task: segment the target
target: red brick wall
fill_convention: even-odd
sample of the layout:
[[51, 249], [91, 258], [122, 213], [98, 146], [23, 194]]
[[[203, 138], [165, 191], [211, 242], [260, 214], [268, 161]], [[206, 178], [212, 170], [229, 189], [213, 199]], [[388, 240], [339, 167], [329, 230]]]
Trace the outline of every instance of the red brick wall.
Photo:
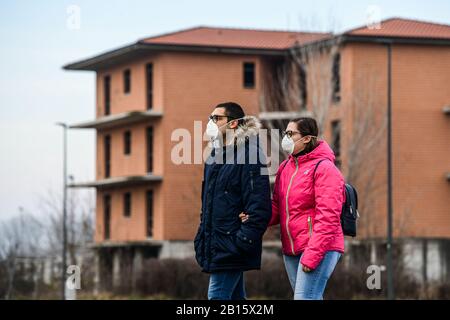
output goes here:
[[[154, 65], [155, 100], [154, 109], [163, 111], [163, 117], [149, 122], [99, 131], [97, 135], [97, 179], [104, 178], [103, 138], [106, 133], [112, 136], [111, 177], [120, 176], [146, 174], [145, 127], [154, 124], [154, 174], [163, 175], [163, 182], [156, 185], [154, 215], [154, 239], [172, 240], [177, 239], [193, 239], [199, 222], [201, 181], [203, 172], [203, 164], [177, 165], [171, 162], [171, 151], [176, 142], [171, 142], [171, 135], [174, 129], [183, 128], [189, 130], [193, 138], [194, 121], [203, 121], [202, 134], [205, 128], [207, 118], [214, 106], [221, 102], [235, 101], [242, 105], [248, 114], [257, 114], [260, 82], [259, 78], [259, 58], [234, 55], [186, 53], [164, 53], [107, 70], [98, 73], [97, 89], [98, 116], [103, 114], [103, 75], [112, 74], [111, 114], [134, 110], [145, 110], [145, 64], [149, 61], [153, 61]], [[139, 187], [115, 189], [108, 191], [112, 196], [111, 240], [145, 240], [145, 188]], [[242, 65], [244, 61], [253, 61], [256, 65], [256, 85], [254, 89], [243, 89], [243, 69]], [[103, 192], [97, 192], [97, 221], [96, 241], [103, 241]], [[132, 191], [132, 217], [123, 217], [123, 192]], [[132, 71], [131, 93], [127, 95], [123, 94], [122, 71], [129, 67]], [[123, 134], [127, 129], [132, 131], [132, 155], [123, 155]]]
[[[172, 52], [155, 55], [99, 72], [97, 84], [97, 115], [102, 116], [103, 100], [103, 74], [112, 74], [111, 113], [145, 109], [145, 64], [152, 60], [154, 64], [154, 109], [163, 111], [163, 118], [135, 125], [97, 132], [97, 179], [103, 178], [103, 135], [109, 132], [112, 136], [112, 153], [111, 176], [146, 174], [145, 143], [145, 127], [154, 124], [154, 173], [163, 175], [163, 182], [148, 188], [155, 188], [154, 239], [175, 240], [192, 240], [199, 222], [201, 182], [204, 164], [177, 165], [171, 162], [171, 150], [178, 142], [171, 142], [171, 133], [178, 128], [186, 128], [193, 135], [194, 121], [203, 121], [202, 134], [208, 116], [216, 104], [226, 101], [236, 101], [244, 107], [247, 114], [257, 114], [262, 91], [263, 59], [256, 56]], [[450, 155], [448, 140], [450, 133], [450, 118], [442, 113], [443, 106], [450, 104], [450, 47], [397, 45], [393, 47], [392, 66], [393, 147], [394, 227], [397, 236], [411, 236], [450, 237], [450, 184], [443, 175], [449, 171]], [[350, 43], [341, 49], [341, 101], [331, 106], [325, 125], [324, 138], [331, 143], [330, 122], [340, 118], [342, 122], [342, 172], [347, 173], [349, 160], [344, 151], [353, 143], [352, 129], [357, 123], [357, 110], [365, 110], [369, 101], [375, 108], [376, 125], [380, 124], [385, 115], [387, 99], [387, 48], [381, 45]], [[145, 240], [145, 187], [111, 189], [113, 209], [112, 213], [111, 240]], [[362, 199], [368, 173], [374, 173], [372, 182], [376, 187], [373, 191], [372, 204], [361, 202], [362, 207], [371, 208], [371, 215], [363, 211], [361, 222], [371, 225], [371, 236], [385, 236], [386, 226], [386, 133], [365, 155], [378, 161], [361, 171], [358, 187]], [[252, 90], [243, 88], [242, 64], [245, 60], [256, 62], [256, 87]], [[98, 191], [96, 241], [103, 240], [103, 192]], [[133, 192], [132, 213], [130, 218], [123, 217], [122, 194], [127, 191]], [[132, 86], [130, 95], [124, 95], [122, 73], [127, 67], [132, 69]], [[128, 129], [132, 131], [132, 152], [130, 156], [123, 155], [123, 132]], [[312, 84], [308, 82], [308, 90], [313, 90]]]
[[[450, 184], [445, 178], [444, 174], [449, 171], [450, 153], [448, 142], [450, 135], [450, 118], [442, 113], [443, 106], [450, 104], [450, 91], [447, 86], [450, 81], [450, 48], [434, 46], [395, 45], [392, 49], [392, 103], [393, 183], [394, 226], [395, 236], [407, 236], [450, 237]], [[344, 87], [342, 103], [345, 110], [343, 114], [348, 130], [352, 125], [352, 108], [365, 108], [364, 104], [353, 103], [351, 98], [370, 86], [371, 98], [378, 111], [376, 117], [384, 116], [387, 105], [387, 48], [381, 45], [369, 44], [350, 44], [346, 47], [348, 58], [344, 56], [342, 73], [344, 78], [350, 76]], [[386, 135], [382, 136], [379, 146], [374, 146], [374, 152], [381, 152], [380, 162], [374, 167], [366, 169], [376, 171], [376, 184], [381, 185], [376, 191], [374, 216], [370, 223], [376, 226], [376, 235], [385, 236], [387, 208]], [[350, 129], [343, 137], [343, 141], [350, 141]], [[380, 156], [374, 153], [366, 156]]]
[[[172, 130], [179, 128], [186, 128], [193, 134], [194, 121], [203, 121], [203, 132], [206, 125], [208, 116], [212, 111], [214, 106], [224, 101], [234, 101], [242, 105], [247, 114], [257, 114], [258, 110], [259, 81], [258, 58], [245, 56], [214, 54], [202, 54], [168, 53], [163, 56], [164, 110], [164, 132], [163, 136], [164, 180], [162, 186], [163, 204], [163, 238], [171, 240], [178, 239], [193, 239], [199, 223], [201, 182], [203, 173], [203, 164], [181, 165], [176, 165], [171, 162], [170, 157], [171, 148], [177, 143], [170, 141]], [[252, 61], [256, 63], [256, 89], [244, 89], [243, 84], [243, 69], [242, 65], [244, 61]]]

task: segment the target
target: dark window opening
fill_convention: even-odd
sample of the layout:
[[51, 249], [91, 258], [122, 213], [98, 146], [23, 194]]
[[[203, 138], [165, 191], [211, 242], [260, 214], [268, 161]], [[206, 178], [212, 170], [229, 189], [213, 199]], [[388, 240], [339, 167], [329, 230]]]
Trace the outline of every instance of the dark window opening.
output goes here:
[[126, 69], [123, 74], [124, 88], [124, 93], [130, 93], [131, 89], [131, 71], [130, 69]]
[[103, 220], [104, 227], [104, 239], [106, 240], [110, 239], [110, 231], [111, 211], [111, 197], [109, 194], [105, 194], [103, 198], [103, 205], [104, 217], [103, 215], [104, 221]]
[[340, 69], [341, 57], [339, 53], [338, 53], [333, 56], [332, 74], [332, 98], [333, 102], [339, 102], [341, 98], [340, 74]]
[[131, 194], [130, 192], [126, 192], [124, 195], [123, 202], [124, 200], [124, 208], [123, 215], [126, 217], [130, 217], [131, 215]]
[[146, 225], [147, 233], [147, 237], [151, 238], [152, 236], [153, 238], [153, 191], [149, 189], [146, 193], [146, 217], [147, 227]]
[[111, 158], [111, 137], [110, 135], [106, 135], [104, 138], [104, 164], [105, 178], [107, 178], [110, 176]]
[[299, 79], [300, 107], [302, 109], [306, 109], [307, 101], [307, 83], [306, 70], [304, 66], [303, 65], [299, 65], [299, 70], [298, 68], [299, 75]]
[[110, 113], [111, 93], [111, 77], [109, 76], [105, 76], [104, 79], [104, 113], [105, 115], [109, 115]]
[[340, 162], [341, 162], [340, 158], [341, 154], [341, 122], [338, 120], [331, 122], [332, 140], [332, 149], [335, 154], [336, 160], [336, 164], [339, 168], [340, 166]]
[[147, 105], [147, 109], [152, 109], [153, 107], [153, 65], [154, 64], [150, 63], [146, 65], [146, 91]]
[[127, 155], [131, 154], [131, 131], [128, 131], [124, 132], [124, 154]]
[[244, 62], [243, 67], [243, 77], [244, 87], [247, 88], [254, 88], [255, 84], [255, 64], [252, 62]]
[[147, 172], [151, 173], [152, 171], [153, 173], [153, 127], [148, 127], [147, 130], [146, 138], [147, 152]]

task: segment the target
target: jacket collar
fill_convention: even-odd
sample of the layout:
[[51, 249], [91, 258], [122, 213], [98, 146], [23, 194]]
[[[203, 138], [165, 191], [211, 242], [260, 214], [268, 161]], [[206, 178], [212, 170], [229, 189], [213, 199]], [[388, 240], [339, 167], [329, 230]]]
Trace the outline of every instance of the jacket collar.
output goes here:
[[311, 160], [327, 159], [333, 162], [334, 164], [335, 159], [335, 155], [333, 151], [326, 141], [324, 140], [319, 140], [317, 145], [315, 149], [308, 153], [303, 155], [300, 155], [296, 157], [292, 155], [289, 156], [289, 161], [295, 161], [295, 157], [299, 162], [305, 162]]
[[229, 136], [226, 146], [236, 145], [238, 147], [243, 144], [249, 137], [258, 135], [261, 124], [257, 118], [253, 116], [245, 116], [242, 120], [242, 124], [239, 125], [237, 129], [235, 129], [233, 134], [230, 138]]

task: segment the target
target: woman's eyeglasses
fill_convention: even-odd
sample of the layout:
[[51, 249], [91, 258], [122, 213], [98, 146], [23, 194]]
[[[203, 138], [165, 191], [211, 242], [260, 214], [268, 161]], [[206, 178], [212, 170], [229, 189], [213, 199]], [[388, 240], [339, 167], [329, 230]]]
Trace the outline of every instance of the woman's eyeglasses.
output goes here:
[[290, 138], [292, 138], [293, 135], [297, 133], [300, 134], [300, 133], [301, 132], [297, 131], [288, 130], [283, 132], [283, 136], [287, 135]]

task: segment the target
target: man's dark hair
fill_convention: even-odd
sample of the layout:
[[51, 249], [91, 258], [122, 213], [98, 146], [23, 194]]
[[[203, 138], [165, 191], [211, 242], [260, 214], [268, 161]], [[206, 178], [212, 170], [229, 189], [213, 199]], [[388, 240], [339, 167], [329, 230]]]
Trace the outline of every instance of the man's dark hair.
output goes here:
[[[224, 108], [225, 110], [225, 114], [228, 118], [228, 122], [234, 119], [238, 119], [242, 118], [246, 115], [245, 114], [241, 106], [238, 104], [234, 102], [224, 102], [226, 103], [221, 103], [216, 106], [215, 108]], [[240, 125], [241, 121], [239, 121]]]

